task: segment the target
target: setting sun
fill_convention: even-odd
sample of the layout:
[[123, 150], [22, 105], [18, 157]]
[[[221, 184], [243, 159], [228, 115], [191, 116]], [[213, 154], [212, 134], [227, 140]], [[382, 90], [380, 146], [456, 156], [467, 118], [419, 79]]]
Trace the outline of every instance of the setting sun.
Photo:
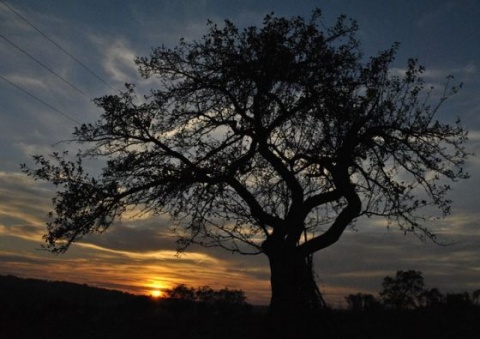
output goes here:
[[154, 279], [148, 279], [147, 283], [143, 285], [145, 289], [145, 293], [151, 297], [152, 298], [157, 299], [165, 297], [164, 289], [165, 290], [169, 288], [170, 288], [170, 284], [163, 281], [157, 278], [152, 278]]
[[151, 297], [154, 298], [161, 298], [163, 295], [162, 291], [158, 290], [155, 290], [151, 291]]

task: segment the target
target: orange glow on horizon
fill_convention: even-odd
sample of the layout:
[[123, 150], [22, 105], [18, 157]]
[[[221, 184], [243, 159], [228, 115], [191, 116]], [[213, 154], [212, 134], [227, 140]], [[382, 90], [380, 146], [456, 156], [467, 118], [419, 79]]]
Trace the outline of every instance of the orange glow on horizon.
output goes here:
[[163, 298], [164, 294], [161, 290], [154, 290], [152, 291], [151, 292], [151, 297], [155, 299]]
[[145, 290], [150, 297], [154, 299], [159, 299], [165, 297], [165, 292], [163, 291], [170, 288], [169, 284], [162, 281], [160, 281], [156, 279], [152, 279], [147, 283], [142, 285], [146, 288]]

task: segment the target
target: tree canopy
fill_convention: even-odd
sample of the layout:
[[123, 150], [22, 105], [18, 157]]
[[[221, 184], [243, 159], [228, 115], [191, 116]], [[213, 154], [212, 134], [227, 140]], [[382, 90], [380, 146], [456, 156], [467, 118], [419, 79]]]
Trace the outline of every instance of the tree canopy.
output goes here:
[[407, 271], [397, 271], [395, 278], [389, 276], [385, 277], [382, 283], [383, 290], [380, 294], [386, 306], [398, 310], [403, 310], [415, 308], [419, 304], [424, 292], [424, 280], [421, 272], [413, 270], [409, 270]]
[[[378, 215], [393, 219], [406, 229], [418, 230], [429, 235], [417, 222], [416, 210], [429, 202], [448, 214], [447, 185], [437, 184], [440, 178], [454, 179], [465, 177], [460, 168], [466, 155], [463, 146], [467, 133], [458, 125], [448, 125], [433, 119], [440, 105], [427, 102], [420, 73], [424, 70], [411, 58], [403, 76], [392, 74], [389, 69], [397, 49], [397, 45], [364, 62], [356, 37], [357, 25], [341, 16], [336, 25], [324, 32], [319, 29], [320, 12], [316, 11], [308, 23], [302, 18], [286, 19], [267, 15], [262, 28], [249, 27], [241, 31], [227, 20], [222, 28], [210, 22], [208, 33], [200, 41], [188, 42], [183, 40], [173, 49], [162, 47], [154, 49], [151, 56], [135, 60], [143, 77], [157, 76], [162, 84], [147, 97], [147, 102], [137, 101], [133, 84], [123, 94], [105, 96], [95, 101], [105, 111], [97, 124], [84, 124], [74, 132], [75, 139], [92, 147], [78, 157], [107, 157], [108, 162], [100, 178], [90, 178], [79, 164], [65, 160], [61, 155], [54, 155], [55, 165], [42, 156], [35, 158], [42, 167], [28, 173], [64, 188], [55, 201], [56, 218], [50, 223], [48, 244], [62, 250], [84, 234], [105, 229], [130, 205], [139, 205], [147, 211], [158, 213], [167, 212], [182, 219], [189, 233], [184, 239], [184, 245], [197, 240], [205, 245], [220, 245], [239, 252], [238, 240], [260, 250], [258, 240], [269, 236], [275, 228], [296, 243], [304, 230], [319, 231], [318, 226], [331, 222], [330, 231], [319, 234], [303, 245], [307, 251], [319, 250], [332, 242], [346, 226], [340, 216]], [[426, 193], [425, 200], [416, 199], [420, 188]], [[306, 224], [300, 228], [292, 217]]]

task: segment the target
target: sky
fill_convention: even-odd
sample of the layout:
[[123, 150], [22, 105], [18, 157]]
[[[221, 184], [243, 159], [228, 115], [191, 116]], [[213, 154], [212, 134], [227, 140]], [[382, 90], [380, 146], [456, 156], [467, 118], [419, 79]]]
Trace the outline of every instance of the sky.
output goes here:
[[[270, 301], [269, 267], [265, 256], [240, 256], [214, 249], [195, 247], [180, 255], [176, 252], [175, 238], [169, 231], [170, 220], [164, 216], [136, 218], [126, 216], [101, 235], [92, 235], [73, 245], [66, 254], [54, 255], [42, 250], [42, 238], [54, 191], [50, 185], [34, 181], [21, 172], [19, 164], [33, 165], [32, 155], [67, 150], [75, 151], [79, 146], [68, 142], [75, 126], [97, 120], [101, 113], [91, 99], [120, 91], [126, 82], [136, 84], [138, 92], [146, 94], [154, 83], [139, 77], [134, 61], [135, 56], [147, 56], [153, 47], [164, 45], [173, 47], [183, 37], [190, 41], [201, 38], [209, 19], [220, 24], [228, 18], [240, 27], [260, 25], [264, 16], [272, 12], [280, 16], [309, 16], [314, 8], [321, 8], [326, 27], [342, 14], [357, 20], [360, 28], [358, 35], [366, 57], [399, 42], [401, 46], [393, 67], [403, 69], [408, 58], [416, 58], [426, 67], [425, 82], [441, 89], [448, 75], [453, 75], [455, 82], [464, 84], [462, 90], [443, 105], [438, 118], [445, 122], [454, 122], [458, 117], [469, 131], [468, 150], [480, 155], [480, 45], [478, 41], [480, 4], [477, 0], [326, 0], [322, 1], [306, 0], [174, 0], [94, 0], [0, 0], [0, 274], [10, 274], [22, 277], [68, 281], [148, 295], [154, 290], [169, 288], [182, 283], [194, 287], [208, 285], [214, 288], [243, 289], [251, 303], [266, 304]], [[480, 184], [480, 161], [474, 154], [464, 165], [472, 178], [454, 184], [450, 196], [453, 200], [451, 216], [428, 224], [444, 245], [440, 246], [429, 242], [423, 243], [413, 235], [406, 235], [394, 226], [387, 228], [383, 220], [358, 220], [356, 230], [347, 231], [339, 242], [315, 255], [315, 267], [320, 288], [330, 306], [342, 306], [346, 295], [359, 292], [377, 295], [384, 277], [400, 270], [414, 269], [422, 272], [427, 287], [436, 287], [446, 294], [480, 289]]]

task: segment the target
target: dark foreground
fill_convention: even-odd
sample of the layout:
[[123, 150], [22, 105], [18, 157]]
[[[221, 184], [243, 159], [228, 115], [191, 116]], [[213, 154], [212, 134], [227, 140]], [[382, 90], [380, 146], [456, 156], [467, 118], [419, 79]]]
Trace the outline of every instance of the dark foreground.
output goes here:
[[0, 276], [0, 338], [168, 338], [224, 338], [228, 339], [245, 338], [398, 338], [406, 339], [423, 338], [480, 338], [480, 311], [478, 307], [454, 307], [402, 312], [390, 312], [383, 310], [364, 312], [351, 312], [335, 310], [326, 311], [317, 319], [300, 324], [293, 329], [283, 322], [279, 323], [268, 317], [264, 308], [241, 305], [202, 305], [174, 300], [157, 301], [142, 297], [75, 284], [21, 279], [9, 276]]

